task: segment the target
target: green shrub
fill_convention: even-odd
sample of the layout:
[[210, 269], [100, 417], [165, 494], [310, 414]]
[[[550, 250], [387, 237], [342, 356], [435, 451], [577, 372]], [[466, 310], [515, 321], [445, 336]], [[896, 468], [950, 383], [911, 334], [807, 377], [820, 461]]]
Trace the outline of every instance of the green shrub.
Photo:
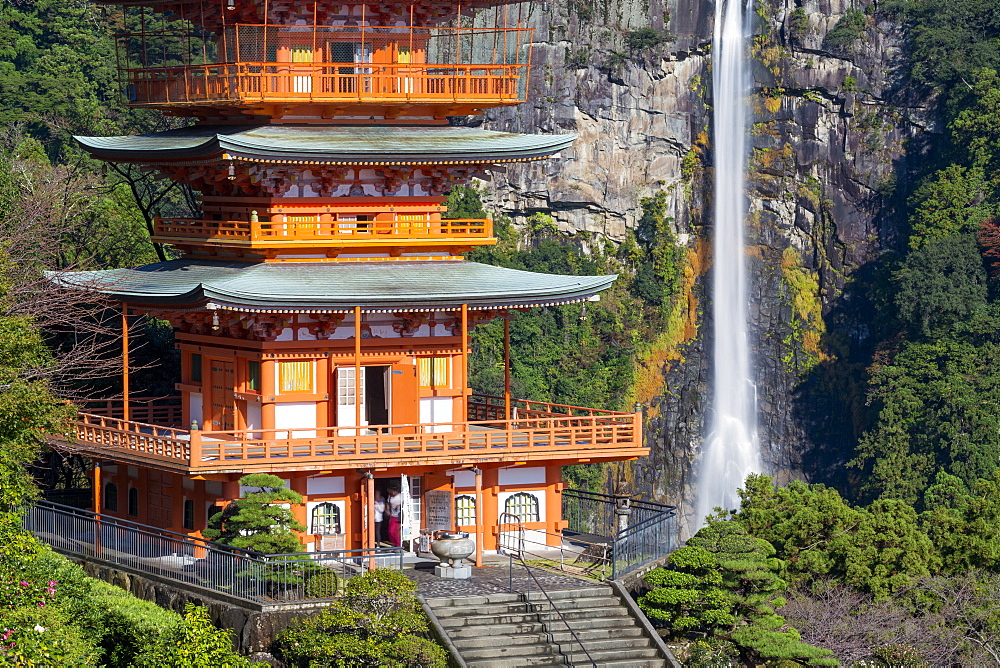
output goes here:
[[217, 629], [211, 622], [206, 608], [195, 606], [189, 603], [185, 607], [183, 621], [170, 631], [160, 636], [136, 658], [135, 665], [162, 668], [248, 668], [255, 665], [232, 649], [233, 631]]
[[328, 569], [324, 569], [308, 579], [305, 586], [306, 594], [311, 597], [323, 598], [336, 596], [339, 591], [339, 579], [334, 571]]
[[847, 54], [863, 34], [867, 26], [867, 20], [863, 11], [853, 10], [847, 12], [827, 34], [822, 45], [831, 52], [842, 55]]
[[637, 54], [643, 51], [652, 49], [666, 42], [674, 40], [674, 36], [665, 30], [659, 30], [649, 27], [633, 30], [625, 33], [625, 43], [630, 52]]
[[801, 43], [809, 31], [809, 25], [808, 16], [804, 8], [798, 7], [789, 14], [788, 26], [789, 35], [793, 41]]
[[142, 600], [117, 587], [95, 579], [91, 586], [90, 602], [100, 612], [102, 632], [99, 641], [105, 652], [106, 665], [126, 667], [134, 665], [135, 657], [160, 638], [174, 633], [182, 622], [180, 614], [161, 608], [154, 603]]
[[73, 624], [72, 618], [54, 605], [32, 606], [0, 610], [0, 665], [22, 667], [48, 666], [84, 666], [97, 665], [98, 649], [81, 628]]
[[350, 579], [346, 584], [344, 598], [315, 616], [297, 619], [278, 637], [277, 644], [283, 659], [291, 666], [318, 668], [373, 666], [390, 666], [404, 668], [445, 668], [447, 657], [446, 652], [432, 642], [418, 636], [427, 632], [428, 626], [415, 595], [415, 584], [397, 571], [379, 569]]

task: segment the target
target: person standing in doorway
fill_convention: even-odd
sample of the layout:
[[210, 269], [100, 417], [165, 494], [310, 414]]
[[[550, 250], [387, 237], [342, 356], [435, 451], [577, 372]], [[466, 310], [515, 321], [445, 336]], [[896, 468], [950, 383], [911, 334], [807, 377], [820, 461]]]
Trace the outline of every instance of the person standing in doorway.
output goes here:
[[384, 520], [386, 508], [386, 501], [380, 489], [375, 491], [374, 509], [375, 533], [375, 546], [378, 547], [380, 543], [385, 540], [385, 525]]
[[388, 488], [389, 496], [387, 506], [389, 516], [388, 521], [388, 531], [390, 544], [397, 547], [401, 546], [401, 519], [403, 499], [398, 486], [393, 485]]

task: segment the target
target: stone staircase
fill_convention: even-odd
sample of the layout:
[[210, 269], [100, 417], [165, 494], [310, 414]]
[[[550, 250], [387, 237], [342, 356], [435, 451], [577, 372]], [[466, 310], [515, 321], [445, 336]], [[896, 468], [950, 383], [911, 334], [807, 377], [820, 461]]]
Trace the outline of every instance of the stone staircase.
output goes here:
[[[590, 666], [590, 661], [557, 614], [549, 612], [549, 604], [542, 592], [534, 591], [525, 599], [524, 594], [504, 593], [424, 599], [444, 632], [468, 668], [513, 668], [550, 665]], [[606, 585], [567, 590], [549, 591], [549, 596], [598, 666], [609, 668], [662, 668], [668, 664], [642, 626]]]

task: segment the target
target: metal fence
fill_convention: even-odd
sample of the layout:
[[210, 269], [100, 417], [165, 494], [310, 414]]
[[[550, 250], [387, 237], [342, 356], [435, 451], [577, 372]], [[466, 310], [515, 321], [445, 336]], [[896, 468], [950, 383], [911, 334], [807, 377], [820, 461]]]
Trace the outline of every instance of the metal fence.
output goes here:
[[611, 544], [612, 579], [616, 579], [667, 555], [678, 546], [676, 507], [654, 502], [579, 490], [565, 489], [562, 494], [563, 504], [563, 519], [568, 523], [563, 535], [570, 540], [576, 535], [591, 542], [600, 537], [607, 539]]
[[45, 501], [40, 501], [24, 511], [22, 525], [62, 554], [83, 557], [89, 561], [123, 566], [139, 572], [197, 586], [251, 602], [262, 604], [333, 598], [340, 593], [346, 580], [375, 568], [402, 569], [402, 548], [383, 548], [269, 555], [255, 553], [169, 531]]

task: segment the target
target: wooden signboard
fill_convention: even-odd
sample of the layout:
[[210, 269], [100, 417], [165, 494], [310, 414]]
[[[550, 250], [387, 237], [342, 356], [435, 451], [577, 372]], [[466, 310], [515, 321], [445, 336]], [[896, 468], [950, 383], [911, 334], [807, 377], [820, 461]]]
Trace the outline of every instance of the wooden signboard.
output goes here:
[[320, 536], [316, 546], [319, 551], [329, 551], [342, 550], [346, 549], [345, 535], [340, 534], [338, 535], [328, 535]]
[[423, 495], [425, 506], [425, 523], [427, 531], [448, 530], [453, 530], [453, 496], [450, 490], [427, 490]]

